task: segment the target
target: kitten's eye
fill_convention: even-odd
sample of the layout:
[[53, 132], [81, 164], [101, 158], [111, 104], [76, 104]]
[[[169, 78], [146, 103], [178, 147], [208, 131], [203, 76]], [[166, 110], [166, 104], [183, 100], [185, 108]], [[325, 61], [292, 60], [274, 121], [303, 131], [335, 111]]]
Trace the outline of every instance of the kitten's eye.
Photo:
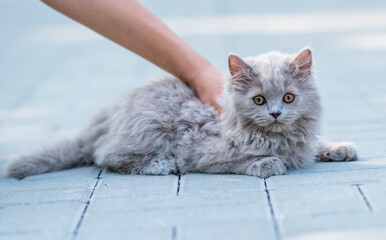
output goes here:
[[262, 105], [266, 103], [266, 101], [264, 97], [260, 95], [258, 96], [253, 97], [253, 99], [254, 103], [258, 105]]
[[284, 95], [283, 100], [285, 103], [292, 103], [294, 101], [295, 97], [295, 95], [291, 93], [288, 93]]

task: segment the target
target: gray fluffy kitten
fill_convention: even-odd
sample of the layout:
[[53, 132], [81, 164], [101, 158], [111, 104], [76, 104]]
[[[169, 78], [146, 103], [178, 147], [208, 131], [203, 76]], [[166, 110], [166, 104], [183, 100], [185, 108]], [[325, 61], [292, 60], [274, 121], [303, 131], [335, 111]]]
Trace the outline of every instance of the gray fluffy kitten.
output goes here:
[[126, 174], [156, 174], [162, 175], [174, 173], [227, 173], [251, 175], [266, 178], [270, 176], [284, 174], [287, 168], [296, 168], [303, 167], [317, 159], [321, 161], [342, 161], [353, 160], [358, 157], [353, 143], [325, 143], [317, 136], [321, 115], [321, 108], [319, 90], [312, 76], [312, 59], [311, 50], [307, 48], [294, 55], [272, 52], [252, 58], [243, 59], [235, 55], [229, 55], [229, 64], [230, 74], [225, 84], [222, 102], [224, 113], [219, 116], [213, 107], [202, 104], [193, 91], [186, 84], [175, 78], [169, 78], [135, 90], [115, 105], [101, 112], [77, 138], [46, 149], [34, 155], [20, 157], [6, 168], [6, 177], [23, 178], [30, 175], [93, 164]]

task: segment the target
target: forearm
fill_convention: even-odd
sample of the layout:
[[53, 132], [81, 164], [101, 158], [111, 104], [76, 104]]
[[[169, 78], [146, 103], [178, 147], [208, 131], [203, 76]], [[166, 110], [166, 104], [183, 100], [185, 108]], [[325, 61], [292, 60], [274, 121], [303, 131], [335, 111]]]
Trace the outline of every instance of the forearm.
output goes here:
[[152, 62], [163, 69], [191, 84], [198, 71], [210, 66], [209, 62], [189, 46], [162, 22], [139, 2], [135, 0], [42, 0], [47, 4], [55, 9], [106, 37]]

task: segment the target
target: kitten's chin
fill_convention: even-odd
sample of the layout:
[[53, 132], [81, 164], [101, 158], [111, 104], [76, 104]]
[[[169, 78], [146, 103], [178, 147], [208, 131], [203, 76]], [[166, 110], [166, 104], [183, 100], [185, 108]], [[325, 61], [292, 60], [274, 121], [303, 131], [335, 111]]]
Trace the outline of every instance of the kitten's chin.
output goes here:
[[285, 130], [285, 126], [281, 123], [277, 122], [273, 122], [273, 123], [269, 125], [268, 129], [270, 132], [279, 133], [283, 132]]

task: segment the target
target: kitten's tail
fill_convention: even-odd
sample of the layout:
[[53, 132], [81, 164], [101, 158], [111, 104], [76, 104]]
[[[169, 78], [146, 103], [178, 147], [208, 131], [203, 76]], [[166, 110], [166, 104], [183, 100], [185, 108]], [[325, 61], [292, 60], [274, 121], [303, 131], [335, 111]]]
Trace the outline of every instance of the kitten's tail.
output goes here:
[[22, 156], [9, 164], [5, 169], [5, 176], [20, 179], [28, 176], [33, 175], [76, 167], [85, 165], [89, 165], [93, 163], [92, 153], [93, 149], [91, 144], [79, 139], [75, 139], [77, 140], [62, 142], [31, 155], [26, 156]]
[[100, 112], [92, 120], [86, 129], [81, 132], [78, 137], [70, 141], [65, 141], [52, 146], [34, 154], [20, 157], [5, 167], [5, 171], [4, 173], [6, 177], [11, 177], [20, 179], [29, 176], [54, 171], [62, 170], [82, 166], [94, 164], [93, 151], [94, 153], [94, 144], [103, 136], [108, 132], [110, 111], [116, 111], [111, 107]]

